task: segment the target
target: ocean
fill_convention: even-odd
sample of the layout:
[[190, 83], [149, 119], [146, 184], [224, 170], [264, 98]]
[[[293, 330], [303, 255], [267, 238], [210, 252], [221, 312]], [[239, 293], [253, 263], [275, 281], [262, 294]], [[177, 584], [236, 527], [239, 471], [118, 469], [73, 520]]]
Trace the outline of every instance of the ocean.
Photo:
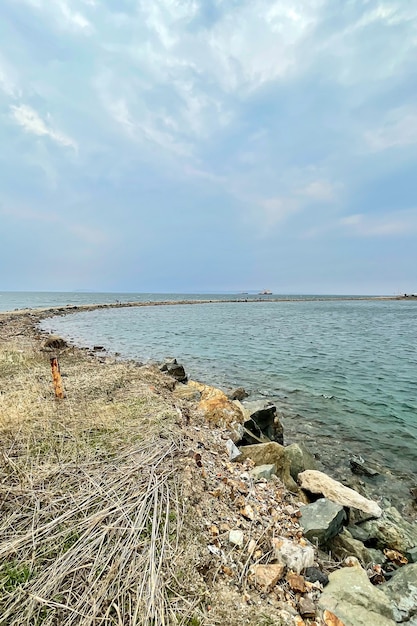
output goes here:
[[[166, 356], [175, 356], [185, 367], [189, 377], [227, 389], [236, 386], [244, 386], [251, 394], [251, 399], [264, 398], [276, 402], [283, 424], [286, 442], [303, 441], [317, 457], [322, 467], [336, 478], [366, 489], [369, 495], [386, 497], [401, 509], [403, 504], [409, 503], [409, 488], [416, 485], [417, 455], [417, 302], [403, 301], [342, 300], [318, 296], [284, 302], [253, 302], [253, 296], [239, 295], [249, 302], [112, 309], [78, 313], [43, 321], [42, 327], [68, 338], [80, 345], [103, 345], [112, 353], [143, 362], [163, 360]], [[0, 309], [106, 302], [142, 300], [146, 301], [192, 299], [230, 299], [231, 295], [137, 294], [0, 294]], [[371, 479], [354, 477], [349, 468], [349, 460], [354, 454], [381, 466], [381, 476]]]

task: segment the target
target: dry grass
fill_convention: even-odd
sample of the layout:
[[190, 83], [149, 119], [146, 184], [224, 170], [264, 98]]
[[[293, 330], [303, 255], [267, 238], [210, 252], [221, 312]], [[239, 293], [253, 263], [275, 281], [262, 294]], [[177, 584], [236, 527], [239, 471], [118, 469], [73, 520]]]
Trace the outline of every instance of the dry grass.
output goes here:
[[176, 575], [182, 555], [179, 539], [182, 516], [179, 491], [180, 478], [176, 471], [175, 460], [182, 443], [175, 423], [177, 413], [167, 397], [154, 391], [155, 381], [161, 385], [156, 373], [125, 364], [102, 365], [71, 350], [60, 358], [67, 398], [59, 403], [53, 398], [48, 356], [21, 341], [15, 343], [5, 342], [0, 347], [0, 507], [0, 623], [10, 626], [69, 625], [78, 624], [98, 626], [148, 624], [198, 624], [196, 601], [183, 597]]

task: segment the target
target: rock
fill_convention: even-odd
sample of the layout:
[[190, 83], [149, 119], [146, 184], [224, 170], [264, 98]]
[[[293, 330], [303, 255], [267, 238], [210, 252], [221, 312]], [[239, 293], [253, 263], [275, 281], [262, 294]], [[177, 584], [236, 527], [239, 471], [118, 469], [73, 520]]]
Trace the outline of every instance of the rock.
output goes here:
[[359, 526], [355, 525], [348, 525], [347, 529], [353, 538], [363, 543], [367, 541], [369, 538], [369, 533], [367, 532]]
[[371, 559], [372, 564], [384, 565], [385, 564], [387, 560], [383, 552], [377, 549], [371, 548], [367, 548], [369, 554]]
[[319, 582], [324, 588], [328, 584], [329, 580], [327, 574], [323, 572], [319, 569], [315, 567], [306, 567], [304, 574], [304, 579], [312, 583]]
[[322, 494], [325, 498], [343, 506], [351, 507], [357, 509], [366, 514], [377, 518], [382, 515], [382, 511], [377, 503], [368, 499], [321, 472], [316, 470], [307, 470], [300, 473], [298, 477], [302, 488], [314, 494]]
[[346, 518], [346, 514], [343, 507], [324, 498], [322, 498], [311, 504], [300, 507], [301, 517], [299, 521], [301, 527], [306, 538], [313, 543], [317, 542], [319, 545], [323, 545], [330, 539], [339, 533]]
[[230, 439], [236, 444], [241, 441], [242, 438], [244, 434], [244, 429], [243, 424], [242, 424], [238, 422], [233, 422], [229, 425]]
[[62, 338], [58, 336], [54, 335], [52, 335], [46, 339], [43, 345], [43, 348], [48, 350], [59, 349], [63, 349], [68, 347], [68, 343]]
[[394, 608], [394, 617], [397, 622], [405, 622], [409, 623], [410, 619], [417, 614], [417, 564], [412, 564], [399, 568], [393, 576], [390, 581], [381, 585], [380, 588], [391, 601]]
[[306, 589], [305, 581], [304, 577], [299, 574], [297, 574], [290, 572], [287, 576], [287, 581], [292, 591], [299, 593], [305, 593]]
[[244, 535], [242, 530], [238, 529], [233, 529], [235, 530], [230, 530], [229, 535], [229, 542], [234, 545], [238, 547], [242, 547], [244, 542]]
[[272, 544], [274, 557], [277, 562], [288, 567], [288, 569], [298, 574], [300, 574], [303, 569], [313, 566], [315, 555], [314, 549], [311, 545], [303, 546], [283, 537], [278, 537], [273, 539], [272, 540]]
[[230, 393], [228, 393], [228, 398], [231, 400], [238, 400], [240, 401], [248, 397], [249, 395], [243, 387], [239, 387], [230, 391]]
[[316, 614], [316, 607], [313, 601], [307, 596], [301, 598], [299, 602], [299, 609], [300, 615], [304, 618], [314, 618]]
[[362, 565], [366, 565], [375, 562], [370, 552], [361, 541], [353, 538], [347, 529], [343, 529], [341, 533], [334, 537], [328, 542], [327, 547], [332, 553], [333, 555], [342, 560], [349, 556], [355, 556]]
[[368, 542], [374, 547], [381, 549], [388, 547], [403, 553], [417, 546], [417, 524], [404, 520], [398, 510], [393, 507], [388, 507], [384, 512], [381, 518], [377, 520], [369, 520], [359, 525], [368, 535]]
[[187, 384], [181, 384], [176, 386], [173, 392], [174, 397], [181, 399], [197, 402], [199, 402], [201, 398], [201, 392], [194, 387]]
[[417, 547], [413, 547], [406, 551], [405, 555], [408, 560], [409, 563], [417, 563]]
[[290, 469], [289, 462], [285, 454], [285, 448], [281, 445], [275, 442], [266, 443], [248, 446], [242, 446], [240, 450], [242, 454], [242, 458], [249, 458], [253, 460], [256, 466], [263, 465], [275, 465], [276, 469], [276, 473], [290, 491], [297, 491], [297, 486], [290, 474]]
[[271, 564], [267, 565], [255, 565], [250, 568], [250, 573], [254, 580], [254, 584], [265, 593], [269, 593], [277, 583], [282, 578], [285, 567], [281, 564]]
[[193, 381], [189, 381], [189, 385], [201, 392], [201, 399], [198, 406], [211, 426], [217, 426], [227, 428], [234, 422], [243, 423], [244, 417], [242, 410], [231, 401], [227, 397], [222, 391], [216, 388]]
[[[245, 421], [244, 425], [246, 429], [260, 439], [262, 439], [262, 436], [267, 438], [268, 440], [283, 444], [283, 428], [277, 415], [276, 406], [270, 403], [260, 402], [245, 403], [243, 406], [250, 418]], [[249, 441], [245, 443], [251, 444], [253, 442]]]
[[354, 566], [337, 570], [329, 575], [329, 581], [320, 598], [318, 605], [320, 609], [330, 611], [346, 626], [395, 626], [394, 615], [390, 600], [381, 590], [371, 584], [365, 570], [358, 566]]
[[229, 460], [232, 461], [236, 461], [242, 457], [241, 451], [236, 446], [231, 439], [230, 439], [226, 441], [226, 446], [229, 456]]
[[290, 473], [294, 480], [297, 480], [298, 474], [306, 470], [314, 470], [317, 466], [314, 458], [303, 443], [294, 443], [285, 447], [285, 453], [290, 463]]
[[380, 474], [379, 472], [373, 464], [365, 461], [362, 457], [358, 456], [353, 456], [350, 460], [350, 467], [352, 472], [358, 475], [363, 475], [369, 477], [374, 477]]
[[179, 382], [187, 382], [188, 379], [183, 366], [181, 364], [175, 363], [170, 363], [169, 365], [168, 363], [166, 370], [165, 370], [168, 375], [174, 378]]
[[259, 480], [263, 478], [269, 480], [272, 476], [272, 475], [276, 474], [276, 468], [275, 464], [269, 464], [265, 465], [261, 465], [254, 468], [250, 471], [250, 474], [255, 481]]
[[165, 372], [168, 370], [168, 366], [175, 365], [177, 364], [177, 359], [173, 357], [166, 357], [164, 363], [159, 367], [160, 371]]

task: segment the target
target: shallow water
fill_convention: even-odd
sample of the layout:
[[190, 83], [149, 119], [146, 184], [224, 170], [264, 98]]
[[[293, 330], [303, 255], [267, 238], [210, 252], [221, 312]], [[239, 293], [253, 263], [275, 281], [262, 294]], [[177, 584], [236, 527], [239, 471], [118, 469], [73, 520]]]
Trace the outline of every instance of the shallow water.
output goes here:
[[287, 441], [304, 440], [333, 474], [346, 480], [352, 477], [348, 469], [348, 457], [354, 453], [381, 464], [387, 472], [375, 481], [365, 481], [379, 493], [387, 493], [397, 506], [408, 498], [408, 487], [415, 483], [417, 463], [417, 348], [415, 336], [417, 325], [417, 303], [404, 301], [327, 301], [205, 304], [109, 310], [76, 314], [44, 321], [43, 327], [70, 338], [83, 345], [99, 344], [126, 357], [142, 360], [160, 360], [169, 355], [179, 357], [191, 377], [224, 387], [243, 385], [256, 397], [265, 396], [276, 401], [282, 415]]

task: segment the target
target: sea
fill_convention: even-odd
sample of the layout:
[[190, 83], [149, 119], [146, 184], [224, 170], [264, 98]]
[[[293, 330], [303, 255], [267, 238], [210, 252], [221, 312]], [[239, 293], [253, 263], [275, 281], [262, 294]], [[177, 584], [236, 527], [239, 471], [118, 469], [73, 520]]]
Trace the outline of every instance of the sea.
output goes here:
[[[250, 394], [250, 400], [263, 399], [275, 402], [284, 427], [285, 443], [302, 441], [317, 458], [319, 467], [333, 476], [373, 497], [390, 502], [408, 515], [415, 517], [409, 490], [417, 485], [417, 301], [353, 299], [349, 297], [313, 296], [263, 296], [260, 303], [256, 294], [160, 294], [10, 293], [0, 292], [0, 310], [97, 303], [142, 301], [219, 300], [223, 302], [158, 307], [120, 308], [74, 313], [67, 316], [50, 318], [42, 322], [42, 329], [59, 334], [81, 346], [103, 345], [109, 353], [143, 362], [161, 362], [167, 357], [177, 357], [190, 377], [226, 389], [242, 385]], [[372, 478], [353, 475], [350, 469], [350, 459], [358, 456], [379, 468], [379, 476]], [[226, 302], [236, 297], [240, 302]]]

